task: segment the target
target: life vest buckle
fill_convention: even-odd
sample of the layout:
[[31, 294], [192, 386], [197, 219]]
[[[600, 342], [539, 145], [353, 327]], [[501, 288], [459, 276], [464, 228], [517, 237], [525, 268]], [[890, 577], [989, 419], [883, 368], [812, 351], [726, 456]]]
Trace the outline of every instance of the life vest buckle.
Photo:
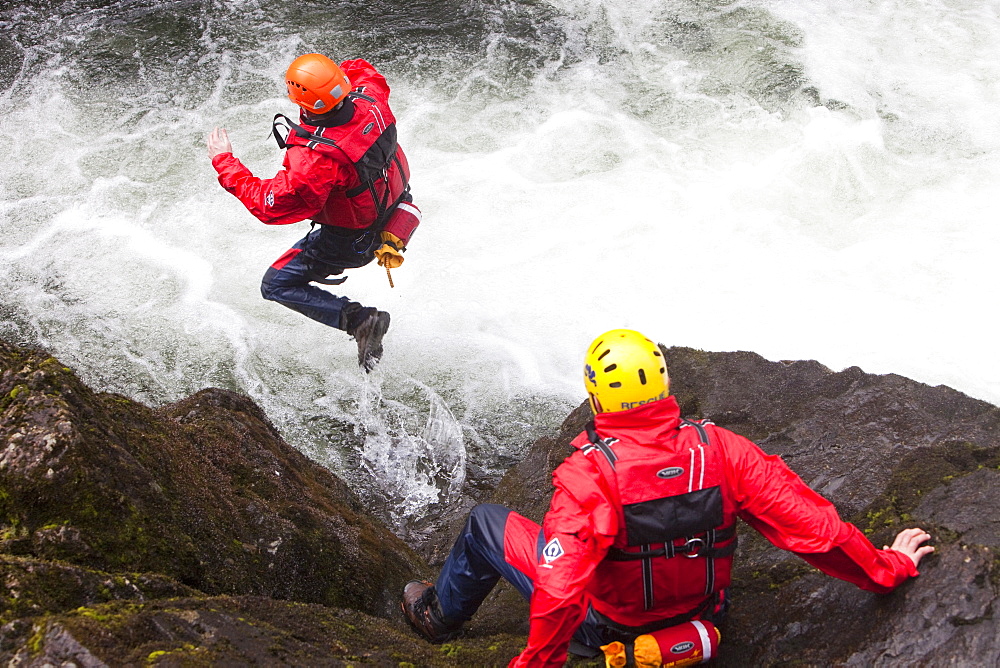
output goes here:
[[688, 538], [684, 545], [682, 545], [678, 551], [682, 551], [685, 557], [690, 558], [698, 557], [701, 548], [705, 546], [705, 540], [695, 537], [693, 538]]

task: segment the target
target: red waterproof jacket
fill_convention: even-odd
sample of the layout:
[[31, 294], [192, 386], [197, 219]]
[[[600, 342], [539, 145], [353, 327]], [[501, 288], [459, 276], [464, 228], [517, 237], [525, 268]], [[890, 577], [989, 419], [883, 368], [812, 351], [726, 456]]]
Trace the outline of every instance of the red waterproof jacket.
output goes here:
[[[302, 118], [301, 127], [335, 141], [344, 150], [324, 145], [309, 145], [290, 134], [282, 169], [271, 179], [258, 179], [231, 153], [218, 154], [212, 161], [221, 185], [239, 199], [255, 217], [267, 224], [288, 224], [310, 219], [322, 224], [361, 230], [376, 222], [378, 211], [373, 195], [361, 181], [354, 161], [390, 127], [394, 137], [394, 118], [388, 106], [389, 88], [383, 76], [363, 59], [344, 61], [340, 66], [351, 82], [353, 92], [364, 96], [353, 99], [354, 115], [345, 125], [324, 128], [308, 125]], [[396, 147], [397, 161], [391, 162], [386, 179], [378, 181], [376, 194], [390, 205], [394, 203], [405, 187], [409, 172], [405, 156], [401, 148]], [[385, 193], [387, 180], [390, 193]]]
[[[585, 616], [588, 605], [621, 625], [639, 626], [695, 610], [706, 600], [705, 585], [716, 591], [728, 585], [731, 558], [715, 560], [714, 583], [706, 583], [706, 559], [680, 556], [655, 560], [653, 607], [644, 592], [640, 561], [608, 561], [609, 549], [623, 547], [623, 511], [608, 478], [606, 461], [585, 432], [572, 442], [578, 449], [553, 472], [555, 492], [542, 526], [548, 546], [539, 564], [530, 609], [530, 628], [527, 648], [511, 662], [511, 666], [563, 666], [570, 638]], [[722, 496], [722, 525], [729, 527], [738, 516], [780, 548], [794, 552], [821, 571], [873, 592], [887, 593], [918, 571], [908, 556], [893, 550], [877, 550], [855, 526], [842, 521], [833, 505], [811, 489], [775, 455], [767, 455], [749, 440], [708, 423], [705, 428], [715, 459]], [[648, 447], [650, 459], [697, 450], [700, 442], [696, 428], [682, 428], [679, 409], [673, 396], [626, 411], [600, 414], [595, 417], [596, 434], [603, 439], [618, 439], [625, 448]], [[555, 539], [559, 549], [549, 549]]]

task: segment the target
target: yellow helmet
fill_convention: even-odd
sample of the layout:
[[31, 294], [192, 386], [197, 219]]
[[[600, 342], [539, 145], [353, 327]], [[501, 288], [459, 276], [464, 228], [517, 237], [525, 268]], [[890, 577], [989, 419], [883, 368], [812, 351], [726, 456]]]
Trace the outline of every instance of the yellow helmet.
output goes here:
[[584, 382], [589, 394], [591, 408], [595, 414], [621, 411], [662, 399], [669, 395], [669, 381], [666, 362], [657, 344], [640, 333], [632, 330], [618, 329], [606, 332], [594, 340], [588, 349], [584, 370]]

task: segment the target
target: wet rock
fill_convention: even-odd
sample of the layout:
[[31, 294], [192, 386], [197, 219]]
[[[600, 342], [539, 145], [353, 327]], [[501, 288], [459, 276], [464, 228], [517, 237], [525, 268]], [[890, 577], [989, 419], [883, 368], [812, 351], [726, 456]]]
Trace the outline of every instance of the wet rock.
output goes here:
[[[155, 411], [115, 395], [94, 393], [49, 355], [0, 343], [0, 660], [12, 665], [81, 665], [504, 666], [525, 644], [527, 605], [510, 587], [498, 586], [461, 638], [442, 646], [428, 645], [407, 629], [394, 606], [402, 581], [433, 570], [375, 520], [342, 481], [289, 447], [254, 403], [234, 393], [212, 388]], [[855, 368], [836, 373], [814, 362], [770, 362], [750, 353], [712, 353], [674, 347], [668, 350], [673, 389], [686, 415], [704, 417], [747, 436], [785, 460], [880, 545], [906, 526], [920, 525], [933, 531], [938, 551], [922, 563], [922, 574], [890, 595], [876, 596], [824, 575], [743, 527], [719, 665], [997, 665], [1000, 661], [995, 618], [999, 579], [1000, 409], [943, 387], [932, 388], [900, 377], [868, 375]], [[539, 438], [491, 493], [479, 489], [476, 496], [505, 504], [536, 520], [543, 518], [551, 493], [550, 473], [569, 453], [569, 441], [582, 430], [590, 414], [583, 404], [566, 419], [559, 432]], [[440, 531], [426, 547], [434, 562], [442, 560], [468, 509], [453, 507], [449, 531]], [[604, 662], [573, 659], [571, 666], [601, 666]]]
[[430, 645], [396, 623], [353, 610], [255, 597], [213, 597], [158, 600], [141, 604], [111, 603], [65, 613], [0, 631], [0, 639], [8, 637], [8, 644], [21, 648], [9, 659], [11, 665], [86, 665], [136, 666], [147, 665], [180, 666], [322, 666], [338, 667], [369, 665], [392, 667], [457, 666], [502, 666], [519, 650], [523, 639], [506, 633], [444, 645]]
[[286, 444], [258, 407], [244, 396], [212, 388], [156, 411], [119, 396], [92, 392], [68, 369], [42, 351], [23, 350], [0, 341], [0, 547], [9, 554], [59, 561], [104, 572], [155, 572], [209, 594], [249, 594], [332, 605], [348, 605], [383, 615], [396, 605], [392, 594], [423, 563], [411, 550], [366, 513], [359, 501], [339, 479]]
[[[718, 665], [998, 665], [998, 633], [994, 618], [1000, 575], [997, 547], [1000, 511], [1000, 409], [945, 387], [929, 387], [896, 375], [876, 376], [852, 368], [836, 373], [815, 362], [770, 362], [752, 353], [711, 353], [685, 348], [666, 349], [673, 391], [686, 416], [706, 418], [756, 441], [767, 453], [778, 454], [816, 490], [831, 499], [845, 519], [855, 522], [880, 547], [904, 527], [921, 526], [933, 532], [938, 552], [922, 563], [922, 575], [887, 596], [874, 595], [824, 575], [788, 553], [781, 552], [743, 524], [731, 591], [734, 603], [725, 630]], [[539, 439], [521, 462], [506, 473], [493, 498], [538, 521], [544, 515], [551, 494], [550, 473], [570, 452], [569, 441], [582, 431], [590, 416], [584, 403], [565, 421], [558, 435]], [[511, 589], [500, 587], [472, 622], [486, 632], [499, 628], [524, 628], [526, 607]]]
[[954, 534], [963, 544], [984, 546], [995, 549], [1000, 548], [1000, 470], [993, 468], [984, 468], [968, 475], [949, 479], [943, 484], [925, 495], [914, 513], [943, 530]]

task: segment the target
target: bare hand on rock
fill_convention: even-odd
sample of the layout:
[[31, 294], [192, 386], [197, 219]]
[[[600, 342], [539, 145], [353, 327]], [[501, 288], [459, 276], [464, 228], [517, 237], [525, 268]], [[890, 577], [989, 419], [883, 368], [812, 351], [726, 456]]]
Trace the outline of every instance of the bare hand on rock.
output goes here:
[[897, 535], [891, 547], [886, 545], [883, 549], [892, 549], [901, 552], [910, 558], [913, 562], [914, 566], [918, 566], [921, 559], [928, 554], [934, 551], [934, 547], [927, 545], [920, 546], [932, 537], [929, 534], [920, 528], [910, 528], [902, 531]]

